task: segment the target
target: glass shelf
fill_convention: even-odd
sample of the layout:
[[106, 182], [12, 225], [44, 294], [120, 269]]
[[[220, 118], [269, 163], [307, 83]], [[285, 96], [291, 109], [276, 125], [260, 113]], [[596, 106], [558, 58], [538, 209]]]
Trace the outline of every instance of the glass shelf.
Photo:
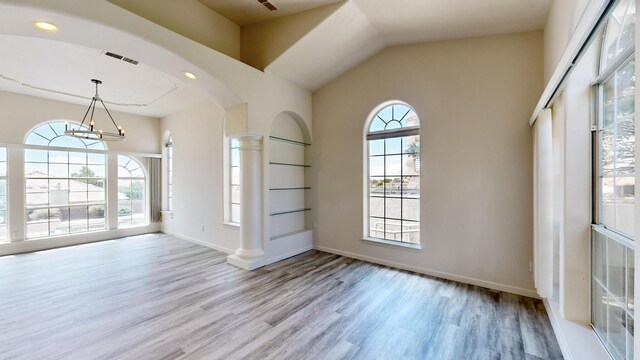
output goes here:
[[271, 140], [283, 142], [292, 144], [296, 145], [305, 146], [309, 146], [312, 144], [299, 141], [289, 139], [273, 136], [269, 136], [270, 141]]
[[300, 212], [309, 211], [312, 209], [310, 208], [304, 208], [300, 209], [297, 209], [287, 210], [275, 212], [270, 213], [270, 216], [273, 216], [282, 215]]
[[310, 187], [288, 187], [284, 188], [272, 188], [268, 190], [275, 191], [279, 191], [296, 190], [308, 190], [312, 188]]
[[276, 165], [287, 166], [304, 167], [311, 167], [311, 165], [301, 164], [284, 163], [278, 162], [269, 162], [269, 164]]

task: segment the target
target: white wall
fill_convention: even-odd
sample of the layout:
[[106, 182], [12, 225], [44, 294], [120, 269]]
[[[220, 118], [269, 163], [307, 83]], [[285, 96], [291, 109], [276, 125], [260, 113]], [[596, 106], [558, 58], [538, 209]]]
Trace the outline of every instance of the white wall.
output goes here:
[[173, 183], [173, 213], [163, 213], [162, 231], [227, 252], [232, 252], [239, 247], [239, 229], [224, 224], [223, 197], [224, 188], [223, 133], [225, 110], [211, 102], [205, 102], [161, 119], [159, 134], [163, 134], [167, 131], [171, 132], [173, 143], [173, 168], [174, 172]]
[[[526, 122], [543, 88], [542, 32], [517, 34], [390, 48], [363, 63], [313, 94], [314, 138], [312, 152], [314, 195], [312, 216], [318, 224], [314, 242], [319, 248], [398, 265], [420, 271], [524, 294], [535, 295], [532, 273], [528, 270], [532, 256], [532, 208], [532, 130]], [[395, 99], [404, 101], [414, 107], [421, 121], [422, 156], [421, 251], [410, 250], [374, 244], [362, 240], [363, 206], [363, 131], [369, 112], [382, 102]]]
[[[87, 109], [89, 102], [85, 106], [12, 93], [0, 91], [0, 124], [4, 124], [0, 133], [0, 143], [7, 143], [22, 144], [27, 134], [38, 125], [53, 120], [67, 120], [80, 122]], [[121, 151], [158, 154], [160, 150], [160, 145], [158, 132], [160, 123], [159, 119], [116, 112], [112, 112], [114, 119], [126, 129], [127, 140], [122, 142], [115, 142], [107, 143], [107, 149]], [[96, 123], [105, 125], [105, 130], [110, 123], [109, 118], [100, 118], [96, 117]], [[96, 114], [103, 117], [104, 113], [101, 107], [97, 105]]]

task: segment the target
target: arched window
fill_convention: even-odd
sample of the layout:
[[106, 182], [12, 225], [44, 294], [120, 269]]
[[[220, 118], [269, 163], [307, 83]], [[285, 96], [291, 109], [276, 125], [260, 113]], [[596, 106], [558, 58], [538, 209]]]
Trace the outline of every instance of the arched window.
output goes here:
[[411, 107], [404, 103], [394, 102], [381, 107], [379, 111], [375, 112], [368, 122], [369, 126], [366, 136], [368, 151], [368, 224], [366, 237], [388, 240], [411, 244], [419, 244], [420, 211], [420, 123], [417, 115]]
[[145, 174], [143, 169], [139, 162], [128, 156], [118, 155], [118, 228], [147, 225], [146, 214], [146, 201], [145, 197], [146, 191]]
[[167, 150], [166, 155], [167, 153], [167, 189], [166, 187], [167, 195], [167, 211], [173, 211], [173, 147], [172, 136], [169, 134], [167, 142], [165, 145]]
[[[28, 239], [105, 229], [105, 168], [106, 160], [103, 152], [93, 152], [90, 150], [105, 150], [104, 143], [91, 140], [85, 140], [64, 136], [65, 128], [79, 128], [78, 124], [72, 124], [61, 121], [54, 121], [42, 125], [33, 130], [26, 138], [25, 161], [26, 225], [26, 235]], [[60, 148], [70, 148], [69, 152]], [[39, 147], [30, 148], [31, 144]], [[42, 146], [51, 147], [43, 150]]]
[[614, 359], [633, 359], [634, 293], [633, 275], [634, 271], [635, 193], [635, 63], [634, 55], [635, 35], [635, 0], [619, 0], [609, 17], [602, 41], [599, 77], [597, 81], [599, 114], [598, 119], [595, 164], [596, 171], [594, 221], [592, 239], [592, 295], [592, 326]]

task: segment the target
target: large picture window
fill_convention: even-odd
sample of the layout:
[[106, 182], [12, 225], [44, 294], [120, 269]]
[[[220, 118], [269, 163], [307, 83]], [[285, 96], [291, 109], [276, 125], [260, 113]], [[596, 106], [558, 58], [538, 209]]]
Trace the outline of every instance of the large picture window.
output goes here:
[[139, 162], [128, 156], [118, 155], [118, 227], [121, 228], [145, 225], [147, 223], [146, 216], [146, 201], [145, 197], [146, 191], [145, 174]]
[[[105, 229], [105, 167], [106, 161], [104, 153], [94, 153], [86, 150], [105, 150], [103, 143], [95, 140], [85, 140], [64, 136], [65, 127], [79, 128], [79, 125], [65, 123], [60, 120], [39, 126], [27, 136], [25, 153], [26, 237], [30, 239]], [[74, 148], [68, 151], [60, 150], [60, 148]], [[36, 148], [30, 148], [29, 145], [40, 145]], [[47, 150], [44, 146], [53, 148]]]
[[420, 123], [417, 115], [411, 107], [402, 103], [394, 103], [384, 107], [370, 119], [368, 131], [366, 138], [368, 146], [368, 237], [395, 241], [404, 243], [419, 244], [420, 240]]
[[9, 238], [7, 228], [8, 207], [7, 186], [7, 151], [5, 147], [0, 147], [0, 243], [7, 242]]
[[595, 184], [594, 224], [592, 228], [592, 322], [594, 329], [613, 358], [618, 359], [633, 359], [634, 315], [634, 247], [635, 207], [635, 77], [634, 43], [635, 33], [635, 0], [620, 0], [610, 15], [602, 41], [599, 82], [597, 86], [599, 115], [598, 119], [595, 166], [597, 170]]

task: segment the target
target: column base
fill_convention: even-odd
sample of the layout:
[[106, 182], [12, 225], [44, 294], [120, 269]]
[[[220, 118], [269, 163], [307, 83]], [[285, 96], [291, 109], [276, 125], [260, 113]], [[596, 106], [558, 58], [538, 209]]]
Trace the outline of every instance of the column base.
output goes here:
[[227, 256], [227, 263], [246, 270], [253, 270], [264, 266], [265, 260], [263, 256], [246, 259], [248, 258], [241, 257], [236, 254]]

